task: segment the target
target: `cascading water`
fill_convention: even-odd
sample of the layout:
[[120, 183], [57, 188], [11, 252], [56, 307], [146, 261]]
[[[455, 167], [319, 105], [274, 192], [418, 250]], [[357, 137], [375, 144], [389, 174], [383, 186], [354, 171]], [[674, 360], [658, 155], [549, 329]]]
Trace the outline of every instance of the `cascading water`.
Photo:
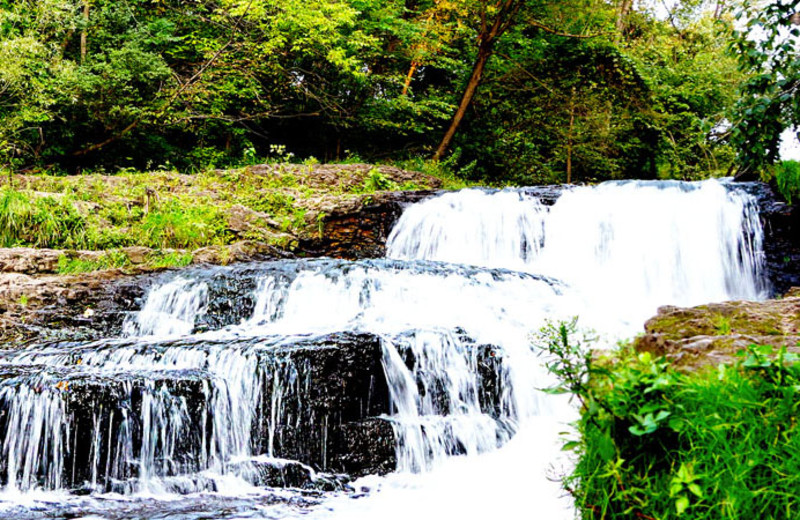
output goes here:
[[[59, 343], [0, 353], [0, 504], [18, 518], [40, 518], [17, 501], [33, 492], [90, 491], [90, 498], [61, 497], [67, 511], [57, 514], [117, 518], [101, 500], [108, 492], [123, 493], [137, 516], [173, 517], [157, 508], [172, 508], [174, 518], [188, 518], [186, 511], [202, 511], [203, 518], [280, 517], [354, 518], [529, 517], [532, 493], [540, 517], [569, 519], [573, 514], [546, 472], [558, 448], [558, 434], [573, 412], [565, 400], [539, 391], [553, 382], [530, 343], [530, 334], [548, 321], [577, 316], [611, 341], [634, 334], [660, 304], [689, 305], [734, 298], [757, 299], [767, 294], [762, 277], [761, 231], [753, 201], [745, 194], [717, 180], [698, 183], [612, 183], [568, 190], [550, 207], [522, 190], [468, 190], [441, 196], [410, 207], [390, 235], [386, 259], [355, 262], [328, 260], [266, 262], [245, 267], [187, 270], [153, 285], [139, 311], [126, 319], [122, 337], [87, 343]], [[391, 454], [380, 451], [384, 435], [391, 441], [396, 473], [385, 477], [367, 476], [354, 487], [374, 490], [357, 501], [347, 492], [316, 499], [298, 492], [265, 496], [253, 485], [334, 488], [342, 481], [318, 471], [369, 472]], [[238, 303], [229, 304], [231, 287], [219, 288], [220, 280], [250, 280]], [[170, 507], [140, 500], [155, 493], [171, 496]], [[217, 496], [235, 497], [238, 514], [214, 501]], [[176, 493], [191, 505], [174, 506]]]
[[[522, 191], [474, 192], [467, 195], [449, 194], [411, 208], [393, 230], [386, 249], [388, 258], [450, 261], [459, 257], [458, 263], [508, 268], [552, 276], [573, 287], [592, 309], [581, 314], [597, 329], [608, 330], [602, 323], [623, 323], [620, 333], [631, 333], [661, 305], [669, 304], [686, 306], [729, 299], [760, 299], [768, 294], [763, 278], [762, 232], [755, 203], [751, 196], [722, 182], [624, 181], [568, 190], [548, 209]], [[478, 214], [487, 219], [480, 226], [472, 222]]]

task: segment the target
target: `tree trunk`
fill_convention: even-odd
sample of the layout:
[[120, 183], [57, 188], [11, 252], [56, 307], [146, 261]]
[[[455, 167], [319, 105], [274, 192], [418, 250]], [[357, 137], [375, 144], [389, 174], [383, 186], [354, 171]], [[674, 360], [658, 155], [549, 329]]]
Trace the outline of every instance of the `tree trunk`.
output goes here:
[[443, 156], [449, 147], [456, 132], [466, 112], [470, 105], [480, 83], [485, 66], [492, 53], [493, 41], [483, 41], [479, 49], [478, 55], [461, 101], [448, 129], [438, 147], [432, 159], [438, 162]]
[[89, 0], [84, 0], [83, 13], [84, 22], [86, 25], [81, 32], [80, 37], [80, 63], [84, 64], [86, 58], [87, 52], [87, 35], [90, 10]]
[[573, 86], [570, 101], [570, 117], [568, 130], [567, 143], [566, 172], [566, 184], [572, 184], [572, 160], [573, 140], [573, 136], [575, 116], [575, 101], [576, 91]]
[[406, 96], [410, 87], [411, 83], [413, 79], [413, 76], [417, 69], [419, 65], [419, 63], [415, 61], [412, 61], [410, 67], [409, 71], [406, 77], [401, 95]]
[[432, 158], [435, 161], [439, 161], [448, 149], [457, 130], [466, 112], [470, 105], [480, 83], [487, 61], [491, 57], [496, 40], [502, 36], [508, 28], [514, 24], [516, 16], [523, 5], [522, 0], [505, 0], [498, 3], [499, 9], [493, 22], [489, 24], [486, 16], [487, 12], [482, 12], [481, 19], [481, 28], [479, 34], [479, 41], [478, 54], [470, 77], [458, 108], [444, 136]]
[[627, 18], [633, 5], [633, 0], [620, 0], [617, 15], [616, 26], [617, 34], [621, 35], [626, 27]]

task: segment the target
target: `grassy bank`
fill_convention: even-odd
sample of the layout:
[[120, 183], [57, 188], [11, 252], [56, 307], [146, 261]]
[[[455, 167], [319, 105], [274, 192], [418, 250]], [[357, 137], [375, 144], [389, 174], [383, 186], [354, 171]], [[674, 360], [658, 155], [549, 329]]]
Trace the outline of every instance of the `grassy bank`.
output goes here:
[[[129, 246], [141, 246], [157, 250], [194, 250], [202, 247], [227, 245], [237, 240], [254, 240], [290, 250], [297, 236], [312, 232], [321, 216], [314, 206], [324, 198], [356, 198], [379, 191], [427, 189], [440, 186], [460, 187], [458, 180], [440, 165], [423, 163], [409, 166], [421, 166], [425, 174], [367, 165], [270, 164], [249, 166], [230, 170], [210, 170], [190, 175], [167, 171], [145, 172], [120, 172], [115, 175], [91, 174], [72, 176], [43, 175], [15, 176], [0, 187], [0, 247], [24, 247], [104, 251], [109, 253], [85, 266], [86, 261], [65, 260], [64, 272], [89, 270], [93, 267], [121, 267], [127, 260], [115, 251]], [[163, 254], [153, 260], [180, 264], [186, 257]]]
[[594, 359], [577, 339], [574, 328], [570, 324], [550, 327], [543, 345], [550, 354], [550, 367], [562, 380], [560, 391], [572, 393], [582, 404], [581, 417], [576, 426], [579, 437], [564, 444], [577, 455], [576, 469], [564, 481], [584, 519], [741, 519], [748, 518], [783, 519], [800, 518], [800, 426], [797, 419], [800, 406], [800, 366], [795, 355], [755, 346], [742, 353], [737, 363], [693, 372], [678, 372], [666, 362], [625, 348], [604, 359]]

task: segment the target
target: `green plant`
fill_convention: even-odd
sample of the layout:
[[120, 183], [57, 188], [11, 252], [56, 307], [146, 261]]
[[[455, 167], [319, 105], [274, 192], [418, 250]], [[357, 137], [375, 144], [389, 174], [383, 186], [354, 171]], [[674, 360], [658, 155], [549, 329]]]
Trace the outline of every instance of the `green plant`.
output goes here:
[[271, 144], [269, 147], [272, 158], [272, 162], [283, 163], [290, 163], [296, 154], [287, 151], [286, 145], [282, 144]]
[[682, 463], [674, 477], [670, 481], [670, 487], [669, 494], [671, 498], [675, 499], [675, 507], [677, 515], [681, 515], [687, 510], [690, 505], [692, 498], [703, 499], [703, 494], [702, 490], [698, 484], [700, 480], [700, 476], [694, 474], [694, 461], [687, 463]]
[[36, 194], [16, 190], [10, 187], [0, 187], [0, 246], [11, 247], [22, 245], [56, 248], [65, 247], [82, 247], [85, 243], [85, 219], [75, 208], [69, 197], [40, 196]]
[[399, 185], [376, 168], [371, 168], [364, 181], [362, 188], [362, 192], [368, 193], [378, 191], [395, 190], [399, 189]]
[[732, 331], [731, 317], [720, 314], [716, 314], [712, 316], [712, 321], [716, 334], [721, 335], [730, 335]]
[[226, 225], [224, 217], [218, 209], [214, 206], [202, 204], [202, 201], [191, 203], [182, 203], [174, 198], [160, 205], [144, 217], [137, 229], [140, 239], [139, 243], [148, 247], [161, 248], [196, 248], [211, 244], [224, 242]]
[[[458, 149], [446, 159], [442, 161], [433, 161], [419, 157], [397, 162], [397, 166], [404, 169], [419, 171], [427, 175], [440, 179], [442, 182], [442, 188], [448, 190], [456, 190], [466, 188], [476, 184], [467, 180], [469, 176], [463, 175], [471, 172], [457, 169], [455, 165], [460, 155], [460, 151]], [[475, 163], [471, 163], [473, 168]]]
[[146, 266], [156, 269], [185, 267], [191, 264], [193, 258], [191, 253], [185, 252], [160, 252], [156, 251], [147, 256]]
[[66, 255], [61, 255], [58, 260], [58, 274], [77, 274], [106, 269], [123, 268], [130, 266], [131, 264], [129, 257], [122, 251], [111, 250], [107, 251], [95, 258], [87, 258], [73, 257]]
[[684, 373], [672, 369], [669, 363], [624, 347], [605, 357], [587, 353], [587, 345], [575, 337], [578, 331], [573, 323], [550, 325], [535, 339], [561, 383], [553, 391], [573, 393], [582, 403], [581, 415], [575, 426], [580, 437], [566, 441], [564, 446], [578, 455], [573, 472], [564, 479], [565, 488], [572, 494], [583, 519], [657, 518], [663, 520], [686, 518], [705, 520], [753, 518], [797, 518], [800, 513], [800, 500], [796, 491], [800, 485], [800, 424], [795, 420], [800, 408], [800, 367], [797, 356], [784, 348], [777, 351], [770, 347], [750, 346], [737, 362]]
[[800, 199], [800, 162], [788, 160], [777, 164], [772, 168], [772, 177], [782, 197], [791, 205], [794, 201]]

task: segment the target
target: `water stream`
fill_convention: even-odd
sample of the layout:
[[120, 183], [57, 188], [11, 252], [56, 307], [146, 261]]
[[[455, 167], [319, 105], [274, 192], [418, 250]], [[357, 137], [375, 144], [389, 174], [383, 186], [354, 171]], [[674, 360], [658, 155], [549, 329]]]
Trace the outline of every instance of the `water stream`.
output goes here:
[[[566, 400], [539, 391], [553, 383], [529, 337], [547, 321], [580, 316], [580, 324], [600, 335], [599, 349], [636, 334], [660, 304], [689, 305], [733, 299], [762, 299], [768, 292], [763, 273], [762, 233], [754, 200], [724, 181], [696, 182], [621, 182], [568, 190], [550, 207], [522, 190], [467, 190], [440, 196], [407, 208], [388, 240], [386, 259], [351, 262], [326, 259], [270, 262], [225, 268], [194, 268], [159, 276], [138, 311], [127, 317], [122, 335], [90, 343], [64, 342], [0, 352], [0, 514], [10, 518], [378, 518], [529, 518], [534, 504], [538, 518], [571, 518], [575, 515], [555, 480], [570, 462], [559, 459], [559, 435], [575, 412]], [[370, 475], [389, 462], [394, 471], [386, 476]], [[365, 475], [351, 483], [343, 472]]]

